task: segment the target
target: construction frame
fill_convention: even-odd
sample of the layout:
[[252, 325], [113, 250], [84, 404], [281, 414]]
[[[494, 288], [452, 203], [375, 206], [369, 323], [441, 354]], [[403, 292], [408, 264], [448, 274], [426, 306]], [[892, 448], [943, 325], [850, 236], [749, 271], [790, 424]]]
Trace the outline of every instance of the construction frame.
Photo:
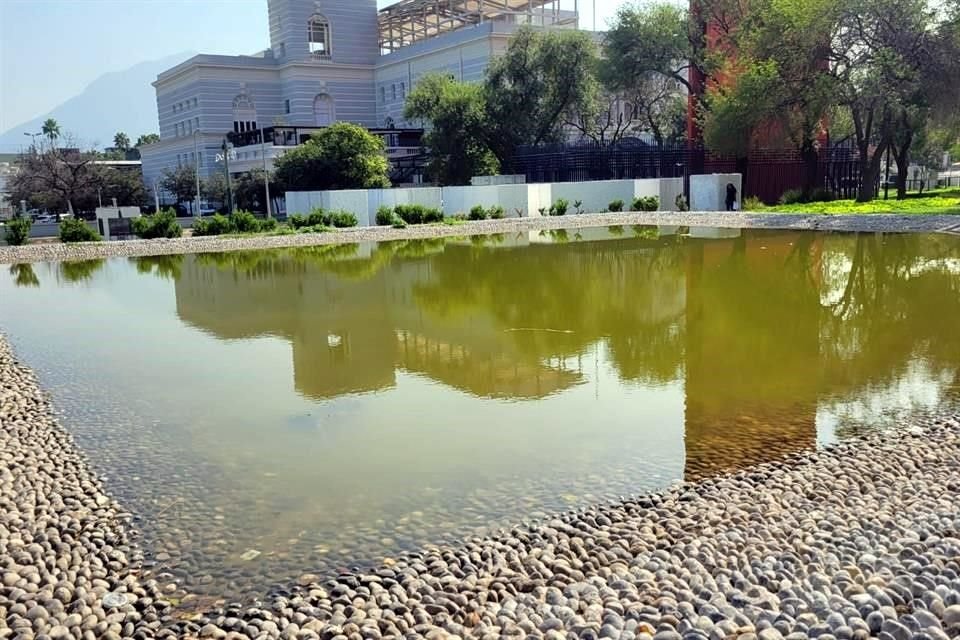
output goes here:
[[379, 11], [380, 50], [382, 54], [388, 54], [415, 43], [466, 27], [478, 25], [488, 22], [503, 22], [541, 26], [579, 25], [579, 0], [572, 0], [572, 10], [562, 8], [562, 0], [402, 0]]

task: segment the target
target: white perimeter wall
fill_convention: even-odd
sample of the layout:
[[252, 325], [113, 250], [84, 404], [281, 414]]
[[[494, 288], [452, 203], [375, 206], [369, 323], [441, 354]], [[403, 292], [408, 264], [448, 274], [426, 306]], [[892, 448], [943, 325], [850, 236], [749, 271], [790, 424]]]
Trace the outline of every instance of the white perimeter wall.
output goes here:
[[737, 190], [737, 207], [738, 209], [742, 198], [741, 174], [709, 174], [707, 175], [690, 175], [690, 210], [695, 211], [726, 211], [726, 188], [729, 183], [733, 183]]
[[[562, 198], [570, 202], [569, 214], [574, 213], [573, 203], [579, 200], [585, 213], [605, 212], [613, 200], [623, 200], [626, 210], [630, 210], [633, 198], [655, 196], [659, 198], [661, 211], [675, 210], [675, 198], [683, 192], [683, 178], [678, 178], [525, 184], [410, 188], [371, 190], [352, 190], [321, 192], [287, 192], [286, 197], [287, 215], [307, 214], [318, 207], [329, 210], [345, 210], [356, 214], [360, 226], [375, 225], [375, 213], [380, 206], [394, 207], [399, 204], [418, 204], [442, 209], [446, 217], [467, 213], [476, 205], [487, 207], [498, 205], [504, 207], [505, 217], [537, 217], [541, 208], [548, 209], [552, 203]], [[697, 183], [703, 193], [696, 202], [701, 203], [714, 188], [720, 188], [719, 210], [723, 210], [726, 182], [734, 181], [740, 191], [739, 174], [711, 176], [691, 176], [691, 200], [694, 200], [693, 187]]]

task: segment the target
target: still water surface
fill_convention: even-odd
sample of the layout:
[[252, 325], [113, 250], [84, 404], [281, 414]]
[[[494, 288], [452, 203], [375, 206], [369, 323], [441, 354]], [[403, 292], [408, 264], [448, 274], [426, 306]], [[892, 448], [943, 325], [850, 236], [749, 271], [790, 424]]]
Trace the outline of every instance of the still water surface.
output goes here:
[[139, 519], [156, 577], [180, 581], [183, 593], [253, 598], [275, 583], [388, 559], [416, 546], [485, 533], [517, 521], [769, 461], [953, 401], [960, 393], [960, 238], [948, 236], [828, 234], [612, 227], [470, 238], [5, 267], [0, 274], [0, 327], [53, 394], [57, 409], [114, 493]]

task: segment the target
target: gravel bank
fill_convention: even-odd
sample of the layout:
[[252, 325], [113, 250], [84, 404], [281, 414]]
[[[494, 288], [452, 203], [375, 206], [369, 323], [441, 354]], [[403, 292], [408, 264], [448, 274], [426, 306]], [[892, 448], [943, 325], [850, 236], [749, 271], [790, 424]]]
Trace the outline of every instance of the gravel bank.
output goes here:
[[404, 229], [385, 227], [365, 227], [318, 234], [221, 238], [211, 237], [170, 240], [140, 240], [67, 245], [56, 243], [33, 244], [19, 247], [0, 246], [0, 264], [10, 264], [47, 261], [82, 260], [119, 256], [123, 257], [231, 251], [245, 249], [262, 249], [344, 243], [500, 233], [532, 230], [619, 225], [636, 225], [697, 226], [732, 228], [804, 229], [842, 231], [923, 232], [953, 231], [960, 234], [960, 216], [851, 215], [747, 214], [695, 212], [685, 213], [622, 213], [590, 214], [555, 218], [543, 217], [466, 222], [462, 224], [411, 226]]
[[5, 339], [0, 334], [0, 638], [32, 639], [82, 638], [86, 640], [131, 637], [141, 628], [147, 633], [162, 626], [158, 612], [166, 608], [154, 583], [137, 578], [142, 556], [133, 542], [129, 516], [108, 496], [67, 433], [57, 423], [32, 373], [16, 362]]
[[955, 416], [918, 420], [907, 431], [862, 437], [830, 449], [642, 497], [586, 509], [456, 545], [428, 548], [365, 572], [343, 572], [333, 577], [305, 573], [295, 584], [275, 590], [256, 607], [227, 603], [203, 614], [170, 613], [153, 583], [138, 580], [139, 554], [121, 508], [108, 497], [67, 434], [57, 424], [31, 373], [17, 364], [0, 337], [0, 638], [216, 638], [353, 639], [398, 637], [453, 638], [638, 638], [644, 640], [740, 639], [937, 640], [960, 637], [960, 422]]

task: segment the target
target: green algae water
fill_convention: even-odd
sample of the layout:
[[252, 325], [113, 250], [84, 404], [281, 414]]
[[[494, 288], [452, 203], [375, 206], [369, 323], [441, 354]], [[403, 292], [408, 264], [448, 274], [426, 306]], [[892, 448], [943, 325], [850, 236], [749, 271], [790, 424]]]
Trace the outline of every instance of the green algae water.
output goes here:
[[0, 272], [0, 328], [52, 395], [58, 412], [115, 496], [136, 517], [149, 558], [146, 568], [186, 605], [217, 596], [254, 600], [280, 584], [383, 561], [424, 545], [483, 535], [528, 519], [769, 462], [949, 404], [960, 395], [960, 237], [945, 235], [836, 234], [645, 227], [613, 227], [461, 238], [5, 267]]

